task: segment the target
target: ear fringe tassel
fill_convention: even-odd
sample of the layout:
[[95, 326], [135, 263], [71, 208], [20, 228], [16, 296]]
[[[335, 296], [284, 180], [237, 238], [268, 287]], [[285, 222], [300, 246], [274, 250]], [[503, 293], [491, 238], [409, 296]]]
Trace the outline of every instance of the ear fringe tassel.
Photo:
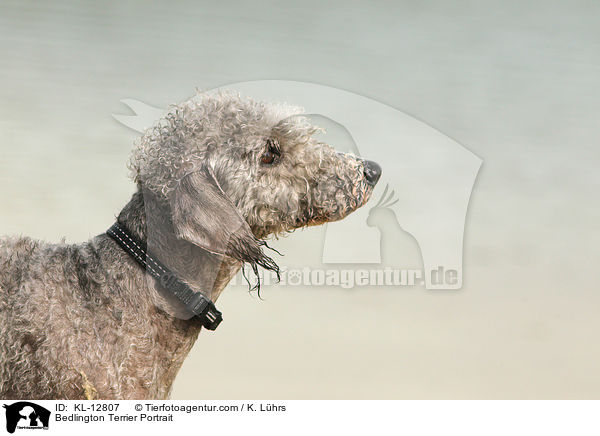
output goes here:
[[[249, 288], [249, 292], [257, 291], [257, 295], [262, 299], [260, 292], [261, 290], [261, 282], [258, 267], [259, 266], [266, 270], [275, 272], [278, 282], [281, 280], [280, 269], [276, 262], [271, 258], [263, 254], [261, 257], [255, 260], [245, 261], [242, 267], [242, 274], [247, 283]], [[256, 282], [252, 285], [246, 273], [245, 266], [246, 264], [250, 265], [251, 269], [256, 278]], [[272, 248], [264, 240], [257, 240], [258, 246], [263, 246], [273, 251], [282, 256], [283, 256], [280, 252]]]

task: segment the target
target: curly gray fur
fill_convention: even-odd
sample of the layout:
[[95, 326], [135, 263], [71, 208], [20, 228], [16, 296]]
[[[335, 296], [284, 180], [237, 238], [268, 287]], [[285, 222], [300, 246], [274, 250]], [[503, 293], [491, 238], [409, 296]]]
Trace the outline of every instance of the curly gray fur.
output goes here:
[[[264, 237], [343, 218], [368, 200], [374, 187], [365, 178], [365, 162], [356, 156], [340, 154], [312, 137], [319, 129], [311, 125], [298, 107], [257, 102], [231, 93], [199, 95], [173, 108], [155, 127], [148, 130], [136, 145], [130, 165], [138, 190], [117, 218], [194, 289], [216, 299], [244, 263], [277, 270], [275, 262], [264, 254]], [[201, 324], [176, 303], [105, 233], [79, 245], [45, 243], [25, 237], [0, 238], [0, 397], [4, 399], [34, 398], [39, 399], [167, 399], [175, 376], [199, 334]]]

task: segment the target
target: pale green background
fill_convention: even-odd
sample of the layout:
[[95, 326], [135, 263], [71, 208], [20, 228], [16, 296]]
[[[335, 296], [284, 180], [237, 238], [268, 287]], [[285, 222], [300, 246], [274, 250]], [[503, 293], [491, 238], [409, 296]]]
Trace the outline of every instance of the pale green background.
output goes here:
[[[465, 232], [464, 287], [461, 291], [432, 292], [419, 289], [327, 289], [267, 288], [261, 302], [240, 288], [229, 289], [218, 303], [227, 319], [216, 333], [203, 333], [175, 383], [173, 398], [599, 398], [600, 391], [598, 333], [600, 329], [599, 261], [600, 67], [600, 5], [592, 2], [521, 1], [347, 2], [194, 2], [38, 2], [2, 0], [0, 12], [0, 233], [23, 233], [50, 240], [80, 241], [105, 230], [133, 191], [125, 165], [135, 133], [114, 122], [110, 113], [127, 112], [118, 100], [131, 96], [159, 107], [187, 98], [196, 87], [206, 89], [234, 82], [261, 79], [299, 80], [337, 87], [373, 98], [421, 119], [485, 159], [473, 194]], [[296, 259], [310, 256], [321, 230], [315, 229], [272, 244]]]

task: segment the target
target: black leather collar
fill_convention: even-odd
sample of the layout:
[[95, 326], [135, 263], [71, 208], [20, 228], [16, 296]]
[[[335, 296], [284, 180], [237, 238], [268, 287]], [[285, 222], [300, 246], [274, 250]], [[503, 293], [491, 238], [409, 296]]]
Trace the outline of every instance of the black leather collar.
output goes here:
[[215, 330], [222, 320], [222, 314], [217, 310], [212, 301], [199, 292], [195, 292], [147, 250], [146, 244], [140, 241], [135, 237], [122, 225], [117, 222], [106, 232], [126, 252], [167, 290], [173, 294], [176, 298], [184, 304], [187, 309], [201, 320], [204, 327], [210, 330]]

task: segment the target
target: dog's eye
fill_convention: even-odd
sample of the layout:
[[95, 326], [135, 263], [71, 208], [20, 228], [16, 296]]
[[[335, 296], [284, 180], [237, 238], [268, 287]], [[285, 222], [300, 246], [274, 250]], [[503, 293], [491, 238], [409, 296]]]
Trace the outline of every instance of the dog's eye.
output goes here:
[[267, 150], [262, 154], [261, 159], [261, 163], [269, 165], [274, 163], [277, 157], [281, 155], [276, 143], [272, 140], [270, 138], [267, 142]]
[[271, 164], [274, 162], [275, 158], [275, 154], [273, 153], [269, 150], [270, 151], [266, 151], [261, 157], [261, 162], [265, 164]]

